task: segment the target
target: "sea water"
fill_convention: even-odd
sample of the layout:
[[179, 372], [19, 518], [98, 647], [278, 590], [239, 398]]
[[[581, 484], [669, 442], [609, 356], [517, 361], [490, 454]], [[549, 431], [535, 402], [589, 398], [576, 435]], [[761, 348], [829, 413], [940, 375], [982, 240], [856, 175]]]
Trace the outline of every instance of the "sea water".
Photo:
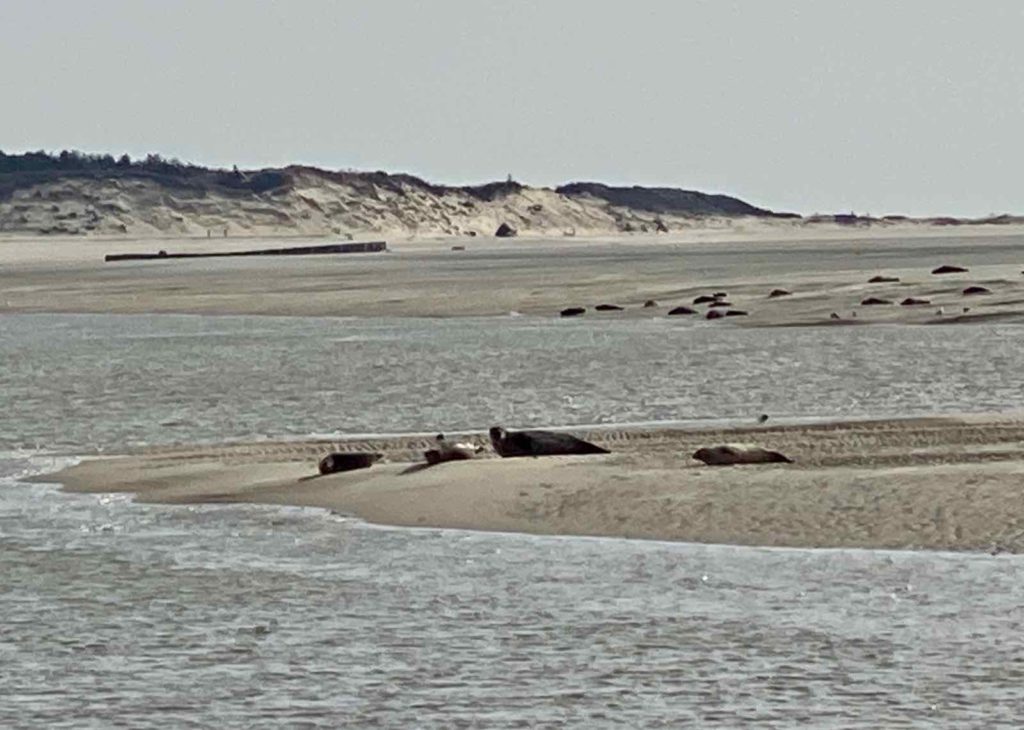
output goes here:
[[92, 454], [142, 444], [304, 436], [308, 434], [482, 429], [495, 422], [517, 425], [640, 422], [745, 423], [763, 410], [783, 420], [1019, 410], [1024, 404], [1024, 358], [1014, 344], [1024, 329], [1010, 325], [748, 330], [666, 320], [565, 322], [545, 319], [381, 320], [30, 315], [0, 317], [0, 721], [2, 727], [603, 727], [756, 726], [905, 727], [1018, 725], [1024, 709], [1020, 688], [1024, 665], [1024, 560], [1011, 556], [847, 550], [790, 550], [373, 527], [318, 510], [252, 506], [168, 506], [135, 504], [128, 495], [75, 495], [22, 479]]

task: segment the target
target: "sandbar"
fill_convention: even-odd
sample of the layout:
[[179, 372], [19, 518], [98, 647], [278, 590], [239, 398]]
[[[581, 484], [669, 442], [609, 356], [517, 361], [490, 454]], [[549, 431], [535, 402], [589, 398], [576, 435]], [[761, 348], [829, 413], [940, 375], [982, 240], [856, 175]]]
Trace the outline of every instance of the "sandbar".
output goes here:
[[[501, 459], [487, 451], [480, 459], [421, 468], [421, 452], [430, 446], [429, 436], [323, 440], [151, 448], [115, 457], [88, 458], [74, 467], [38, 480], [56, 481], [75, 492], [132, 492], [142, 501], [172, 504], [251, 503], [322, 507], [377, 524], [545, 534], [582, 535], [766, 546], [913, 549], [1024, 552], [1024, 417], [994, 415], [776, 426], [770, 424], [731, 429], [611, 428], [579, 433], [613, 451], [608, 455]], [[709, 467], [689, 458], [699, 446], [736, 442], [756, 444], [787, 453], [796, 463]], [[364, 470], [325, 476], [316, 475], [316, 459], [332, 450], [373, 450], [385, 454], [384, 462]], [[487, 443], [482, 433], [452, 436]]]

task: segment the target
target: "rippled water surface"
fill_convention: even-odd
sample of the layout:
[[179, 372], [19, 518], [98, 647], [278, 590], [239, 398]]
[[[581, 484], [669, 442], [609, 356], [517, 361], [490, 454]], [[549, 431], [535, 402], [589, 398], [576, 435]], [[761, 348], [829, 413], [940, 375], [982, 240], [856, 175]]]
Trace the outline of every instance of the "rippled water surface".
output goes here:
[[837, 550], [810, 551], [376, 528], [314, 510], [249, 507], [177, 507], [134, 504], [123, 495], [69, 495], [18, 478], [59, 466], [72, 454], [139, 442], [282, 436], [335, 431], [398, 431], [484, 427], [491, 422], [592, 423], [611, 421], [746, 419], [762, 409], [787, 418], [1021, 408], [1023, 370], [1015, 326], [748, 331], [660, 321], [582, 323], [517, 319], [465, 321], [347, 321], [245, 318], [0, 316], [0, 727], [556, 727], [803, 726], [826, 727], [1019, 727], [1022, 718], [1024, 560], [1011, 556]]
[[753, 329], [671, 319], [582, 321], [515, 317], [468, 320], [362, 320], [249, 317], [0, 315], [0, 445], [114, 449], [130, 444], [340, 433], [483, 430], [491, 425], [586, 424], [661, 421], [749, 420], [764, 411], [778, 418], [831, 418], [1018, 409], [1024, 406], [1024, 326], [1014, 325]]

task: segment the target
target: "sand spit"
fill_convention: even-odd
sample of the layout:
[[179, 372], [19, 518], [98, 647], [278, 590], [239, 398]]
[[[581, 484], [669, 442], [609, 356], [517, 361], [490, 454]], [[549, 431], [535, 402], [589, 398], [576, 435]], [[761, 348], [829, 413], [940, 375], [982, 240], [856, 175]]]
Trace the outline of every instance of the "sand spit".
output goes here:
[[[715, 430], [600, 430], [577, 434], [612, 450], [610, 455], [498, 459], [489, 450], [473, 461], [451, 462], [427, 468], [416, 466], [433, 439], [417, 437], [161, 448], [118, 457], [90, 459], [45, 480], [62, 482], [68, 490], [87, 492], [134, 491], [140, 500], [169, 503], [246, 502], [324, 507], [380, 524], [798, 547], [850, 547], [1024, 552], [1024, 420], [992, 417], [965, 417]], [[708, 467], [690, 458], [698, 447], [731, 442], [751, 443], [784, 452], [796, 463]], [[315, 477], [317, 459], [332, 450], [383, 452], [382, 464], [352, 472]], [[461, 441], [487, 442], [481, 434], [450, 434]]]
[[[674, 237], [591, 239], [471, 239], [457, 252], [446, 241], [388, 242], [390, 252], [349, 257], [315, 257], [161, 260], [104, 264], [103, 255], [143, 250], [206, 252], [212, 245], [205, 239], [169, 239], [164, 241], [63, 239], [0, 240], [0, 312], [254, 314], [296, 316], [502, 316], [511, 313], [557, 318], [561, 310], [582, 307], [585, 320], [664, 317], [680, 306], [695, 312], [671, 317], [704, 320], [711, 303], [694, 304], [700, 297], [726, 291], [732, 308], [749, 316], [722, 318], [705, 326], [741, 327], [882, 323], [925, 324], [1024, 318], [1023, 234], [964, 237], [928, 236], [777, 240], [762, 228], [725, 240]], [[271, 247], [268, 239], [230, 238], [216, 244], [217, 250], [232, 251]], [[970, 271], [936, 276], [930, 271], [945, 260], [967, 264]], [[977, 285], [991, 291], [983, 296], [965, 296], [964, 291]], [[288, 245], [312, 243], [317, 239], [290, 239]], [[892, 304], [863, 305], [872, 298]], [[899, 306], [908, 299], [929, 303]], [[780, 289], [790, 294], [771, 296]]]

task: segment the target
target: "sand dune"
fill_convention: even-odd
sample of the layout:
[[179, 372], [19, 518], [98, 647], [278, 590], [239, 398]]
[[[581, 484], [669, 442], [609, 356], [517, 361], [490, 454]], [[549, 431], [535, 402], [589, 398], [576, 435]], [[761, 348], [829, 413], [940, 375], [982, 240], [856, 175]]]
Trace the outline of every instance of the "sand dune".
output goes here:
[[593, 184], [578, 184], [555, 189], [529, 187], [512, 181], [460, 187], [432, 184], [405, 174], [333, 172], [302, 166], [239, 172], [159, 164], [151, 168], [141, 163], [129, 167], [28, 171], [0, 171], [0, 233], [21, 235], [190, 236], [346, 235], [397, 238], [492, 236], [503, 223], [522, 234], [553, 236], [663, 232], [706, 226], [728, 226], [732, 220], [771, 218], [773, 213], [728, 196], [661, 188], [614, 188]]
[[[1006, 418], [974, 417], [721, 430], [602, 430], [581, 434], [613, 451], [612, 455], [513, 459], [484, 458], [410, 470], [430, 437], [413, 437], [356, 441], [242, 444], [154, 449], [120, 457], [88, 460], [51, 478], [76, 491], [130, 491], [144, 500], [173, 503], [242, 502], [319, 506], [383, 524], [766, 545], [1024, 551], [1024, 421]], [[788, 454], [795, 464], [705, 467], [689, 457], [699, 446], [731, 442], [755, 443]], [[365, 470], [314, 478], [317, 457], [338, 449], [382, 451], [386, 462]], [[481, 434], [452, 434], [453, 439], [485, 441]]]
[[555, 188], [531, 187], [511, 180], [471, 186], [433, 184], [410, 175], [379, 172], [331, 171], [295, 165], [277, 169], [234, 171], [211, 169], [160, 160], [118, 164], [113, 160], [74, 154], [66, 158], [32, 154], [0, 157], [0, 235], [37, 236], [193, 237], [284, 236], [372, 236], [403, 240], [441, 237], [492, 236], [503, 224], [523, 235], [543, 237], [664, 234], [706, 230], [735, 231], [767, 225], [784, 235], [786, 231], [842, 229], [848, 233], [930, 229], [1012, 227], [1024, 223], [1024, 218], [1006, 215], [974, 220], [859, 217], [853, 214], [801, 216], [768, 210], [727, 195], [660, 187], [616, 187], [590, 182], [572, 183]]

